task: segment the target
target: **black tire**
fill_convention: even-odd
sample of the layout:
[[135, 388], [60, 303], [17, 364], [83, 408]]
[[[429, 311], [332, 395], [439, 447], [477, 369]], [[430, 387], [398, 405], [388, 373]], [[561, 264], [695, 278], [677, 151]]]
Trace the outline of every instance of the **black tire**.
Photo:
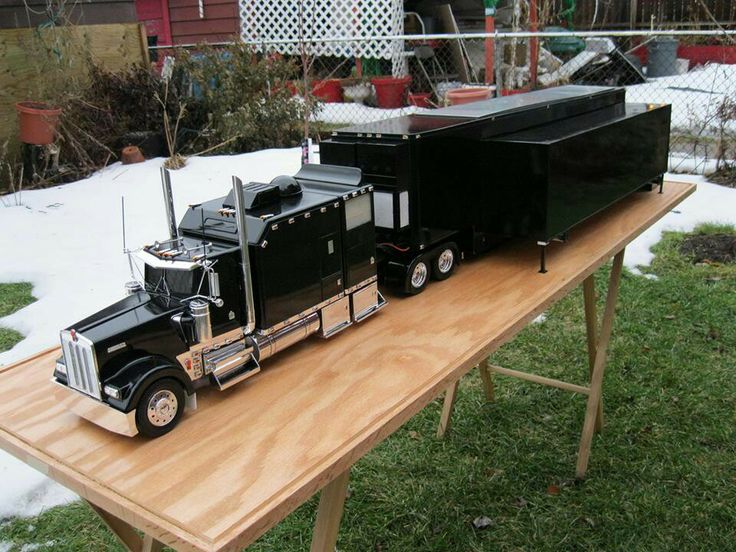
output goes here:
[[428, 260], [423, 256], [419, 256], [413, 260], [408, 269], [404, 287], [407, 294], [414, 295], [420, 293], [425, 289], [429, 281], [431, 270]]
[[164, 378], [153, 383], [144, 391], [137, 406], [135, 419], [137, 428], [140, 434], [145, 437], [154, 438], [162, 436], [172, 430], [179, 422], [183, 414], [185, 406], [185, 391], [182, 385], [174, 379]]
[[439, 248], [439, 249], [432, 260], [432, 277], [436, 280], [444, 280], [450, 277], [454, 272], [457, 265], [458, 254], [456, 249], [452, 244], [447, 244]]

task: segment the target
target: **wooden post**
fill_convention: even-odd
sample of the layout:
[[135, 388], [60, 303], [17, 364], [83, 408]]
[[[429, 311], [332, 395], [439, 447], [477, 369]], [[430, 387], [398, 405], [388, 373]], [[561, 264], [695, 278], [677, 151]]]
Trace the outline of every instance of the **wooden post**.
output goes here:
[[451, 425], [451, 418], [455, 402], [457, 397], [457, 393], [459, 386], [459, 380], [458, 380], [446, 389], [441, 416], [436, 436], [439, 438], [443, 438], [450, 429]]
[[495, 390], [492, 375], [492, 371], [489, 357], [478, 365], [480, 375], [484, 389], [487, 402], [495, 402]]
[[160, 552], [163, 548], [163, 544], [150, 535], [145, 534], [143, 538], [139, 535], [131, 525], [107, 511], [89, 502], [89, 505], [105, 523], [113, 534], [117, 537], [128, 552]]
[[595, 359], [591, 381], [577, 462], [576, 475], [577, 479], [584, 479], [589, 458], [598, 409], [602, 394], [602, 384], [606, 361], [607, 350], [611, 337], [615, 315], [615, 311], [621, 276], [625, 249], [622, 249], [614, 258], [599, 339], [597, 343]]
[[349, 476], [349, 468], [322, 489], [310, 552], [334, 552], [337, 540], [338, 532], [348, 488]]
[[[593, 273], [584, 280], [583, 285], [584, 307], [585, 311], [587, 343], [589, 362], [589, 377], [592, 377], [596, 355], [596, 346], [598, 338], [598, 326], [596, 306], [595, 275]], [[595, 432], [601, 432], [603, 425], [603, 403], [602, 398], [598, 405], [595, 427]]]

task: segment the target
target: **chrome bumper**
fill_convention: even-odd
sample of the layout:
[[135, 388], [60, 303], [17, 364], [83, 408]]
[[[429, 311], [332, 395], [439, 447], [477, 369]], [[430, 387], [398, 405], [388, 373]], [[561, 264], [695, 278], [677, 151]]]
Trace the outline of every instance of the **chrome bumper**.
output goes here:
[[119, 411], [104, 403], [60, 383], [52, 378], [52, 382], [56, 385], [55, 396], [59, 403], [79, 416], [107, 430], [126, 436], [132, 437], [138, 434], [135, 419], [135, 410], [125, 413]]

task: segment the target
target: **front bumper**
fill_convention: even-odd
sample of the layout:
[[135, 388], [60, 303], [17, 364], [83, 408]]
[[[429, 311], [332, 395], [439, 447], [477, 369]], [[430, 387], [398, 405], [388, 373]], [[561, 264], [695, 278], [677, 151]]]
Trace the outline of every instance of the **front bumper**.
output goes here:
[[119, 411], [104, 403], [71, 388], [52, 379], [56, 386], [55, 397], [63, 406], [76, 414], [105, 429], [126, 436], [132, 437], [138, 434], [135, 419], [136, 410], [126, 413]]

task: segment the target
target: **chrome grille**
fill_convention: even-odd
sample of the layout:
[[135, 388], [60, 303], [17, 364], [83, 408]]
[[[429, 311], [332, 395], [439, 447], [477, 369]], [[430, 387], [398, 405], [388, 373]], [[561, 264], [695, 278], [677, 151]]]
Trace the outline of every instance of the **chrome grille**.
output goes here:
[[81, 392], [101, 400], [101, 394], [96, 357], [93, 343], [88, 339], [77, 333], [75, 341], [70, 331], [61, 331], [61, 341], [64, 360], [67, 370], [67, 377], [69, 386]]

